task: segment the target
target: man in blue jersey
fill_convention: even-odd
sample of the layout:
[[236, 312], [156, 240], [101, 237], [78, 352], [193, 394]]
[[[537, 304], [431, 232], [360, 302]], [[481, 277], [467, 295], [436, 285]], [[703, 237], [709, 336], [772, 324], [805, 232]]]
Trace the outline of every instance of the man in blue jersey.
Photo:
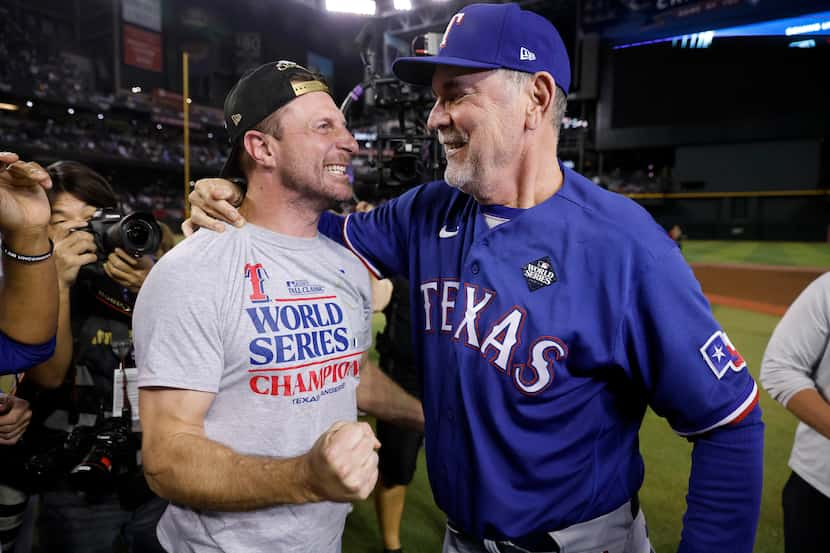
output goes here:
[[21, 161], [15, 153], [0, 152], [0, 238], [2, 242], [2, 263], [0, 273], [0, 374], [16, 373], [39, 363], [50, 356], [54, 350], [58, 308], [57, 293], [57, 279], [51, 245], [47, 233], [50, 209], [45, 190], [51, 186], [49, 175], [37, 163]]
[[[609, 193], [557, 162], [556, 147], [570, 79], [569, 61], [559, 34], [547, 20], [510, 4], [473, 4], [451, 17], [437, 56], [398, 59], [392, 69], [403, 81], [431, 85], [437, 99], [428, 120], [446, 150], [445, 180], [420, 186], [370, 213], [321, 219], [320, 230], [349, 247], [378, 275], [404, 274], [411, 282], [413, 341], [422, 367], [428, 472], [437, 505], [448, 514], [444, 552], [543, 551], [648, 553], [650, 546], [636, 496], [645, 472], [638, 446], [638, 431], [648, 404], [694, 445], [680, 552], [751, 552], [753, 547], [761, 493], [763, 432], [756, 385], [744, 361], [713, 316], [699, 286], [674, 243], [643, 209], [624, 197]], [[206, 180], [190, 198], [213, 215], [230, 213], [237, 225], [244, 223], [227, 202], [239, 193], [222, 181]], [[215, 227], [203, 212], [196, 210], [195, 225]]]

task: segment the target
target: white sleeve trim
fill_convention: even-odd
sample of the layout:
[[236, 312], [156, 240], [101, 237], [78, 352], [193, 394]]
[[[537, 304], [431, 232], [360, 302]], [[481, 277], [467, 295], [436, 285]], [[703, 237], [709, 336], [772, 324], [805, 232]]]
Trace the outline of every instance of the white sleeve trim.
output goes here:
[[742, 404], [739, 406], [728, 415], [714, 424], [704, 429], [690, 432], [683, 432], [675, 431], [678, 435], [687, 437], [702, 434], [721, 426], [727, 425], [746, 412], [747, 409], [755, 402], [759, 392], [758, 389], [757, 384], [753, 379], [753, 387], [751, 392]]

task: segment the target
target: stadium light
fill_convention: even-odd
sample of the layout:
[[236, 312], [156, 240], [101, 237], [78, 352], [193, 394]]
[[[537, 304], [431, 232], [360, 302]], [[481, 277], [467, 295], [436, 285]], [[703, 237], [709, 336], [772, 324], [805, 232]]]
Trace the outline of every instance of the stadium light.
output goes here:
[[67, 109], [67, 113], [70, 115], [74, 115], [75, 113], [75, 112], [74, 108], [70, 107], [68, 108]]
[[376, 15], [376, 4], [375, 0], [326, 0], [326, 10], [333, 12], [341, 12], [358, 14], [363, 15]]
[[142, 88], [139, 86], [133, 86], [131, 89], [132, 93], [140, 93], [142, 92]]
[[29, 108], [31, 108], [35, 105], [34, 104], [31, 100], [27, 100], [26, 102], [26, 106]]
[[17, 105], [9, 103], [0, 103], [0, 110], [11, 111], [16, 111], [20, 108]]
[[104, 114], [99, 112], [97, 116], [98, 120], [103, 120], [104, 118]]
[[412, 5], [410, 0], [394, 0], [394, 9], [401, 11], [407, 11], [412, 9]]

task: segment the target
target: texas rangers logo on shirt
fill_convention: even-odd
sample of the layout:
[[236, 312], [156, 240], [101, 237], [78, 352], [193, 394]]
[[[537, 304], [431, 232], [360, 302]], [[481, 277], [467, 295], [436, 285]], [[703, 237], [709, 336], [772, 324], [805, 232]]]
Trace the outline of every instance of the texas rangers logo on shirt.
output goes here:
[[744, 359], [735, 348], [724, 331], [719, 330], [712, 334], [703, 346], [699, 350], [705, 361], [718, 379], [721, 379], [728, 369], [738, 372], [747, 366]]

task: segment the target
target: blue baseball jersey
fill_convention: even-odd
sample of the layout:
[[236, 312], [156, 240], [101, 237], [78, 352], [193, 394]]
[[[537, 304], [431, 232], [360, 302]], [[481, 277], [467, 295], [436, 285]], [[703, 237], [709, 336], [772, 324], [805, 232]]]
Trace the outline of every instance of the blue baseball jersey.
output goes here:
[[[354, 214], [343, 220], [327, 214], [320, 223], [321, 231], [351, 248], [377, 275], [402, 274], [410, 279], [414, 346], [423, 370], [423, 399], [426, 422], [426, 453], [430, 481], [436, 502], [454, 523], [479, 538], [506, 539], [562, 528], [610, 512], [632, 498], [642, 484], [644, 470], [637, 435], [647, 405], [666, 418], [677, 433], [690, 437], [742, 419], [756, 404], [759, 391], [742, 358], [714, 318], [699, 285], [677, 247], [644, 209], [622, 196], [606, 191], [565, 167], [563, 188], [544, 202], [527, 210], [486, 207], [441, 181], [422, 185], [367, 214]], [[503, 216], [507, 221], [490, 229], [485, 215]]]

